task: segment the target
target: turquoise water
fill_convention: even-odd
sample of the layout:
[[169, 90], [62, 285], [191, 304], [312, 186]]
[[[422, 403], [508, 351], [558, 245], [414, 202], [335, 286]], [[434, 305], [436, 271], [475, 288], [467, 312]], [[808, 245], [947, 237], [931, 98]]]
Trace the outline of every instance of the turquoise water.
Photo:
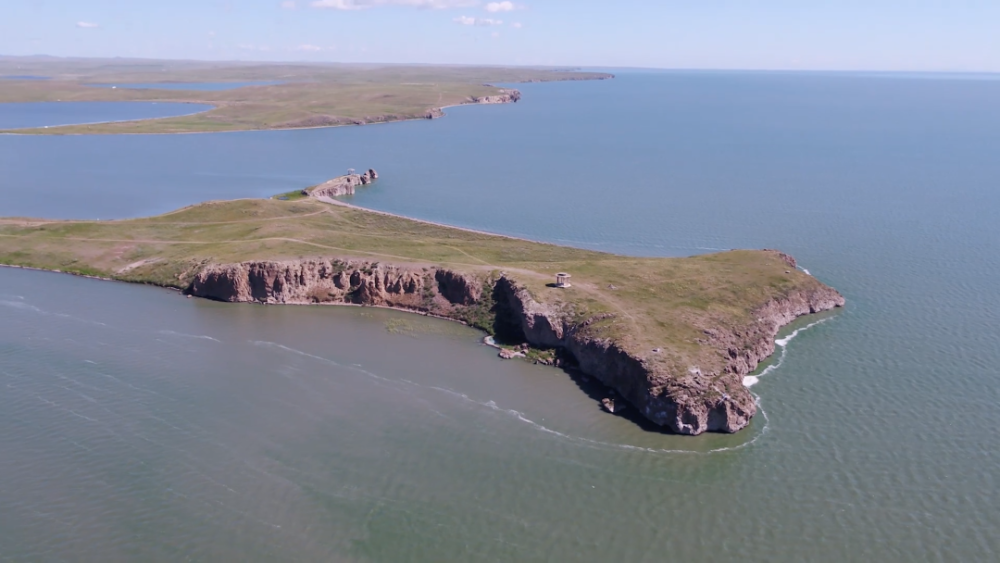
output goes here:
[[[0, 103], [0, 129], [17, 129], [131, 120], [181, 116], [209, 110], [213, 106], [202, 104], [147, 102], [30, 102], [26, 103]], [[18, 178], [14, 177], [9, 179], [17, 182]]]
[[998, 365], [1000, 361], [1000, 234], [995, 217], [1000, 199], [1000, 84], [993, 81], [839, 76], [671, 73], [622, 75], [608, 82], [522, 85], [523, 101], [505, 106], [451, 108], [446, 119], [354, 128], [209, 135], [62, 138], [0, 137], [0, 215], [118, 217], [162, 211], [201, 199], [266, 195], [313, 183], [353, 166], [378, 168], [381, 180], [355, 197], [354, 203], [455, 224], [637, 255], [682, 255], [735, 247], [776, 247], [793, 253], [804, 267], [845, 294], [849, 306], [836, 314], [800, 321], [780, 335], [778, 352], [754, 387], [762, 412], [745, 432], [732, 436], [679, 437], [647, 432], [624, 419], [604, 415], [584, 388], [557, 370], [497, 360], [470, 329], [427, 319], [364, 309], [235, 306], [183, 298], [171, 292], [28, 271], [0, 270], [0, 452], [0, 554], [15, 559], [194, 560], [553, 561], [581, 560], [994, 561], [1000, 552]]
[[91, 84], [89, 86], [109, 88], [138, 89], [183, 90], [208, 91], [221, 91], [235, 89], [250, 86], [258, 86], [275, 85], [285, 83], [280, 81], [247, 81], [245, 82], [173, 82], [151, 83], [121, 83]]

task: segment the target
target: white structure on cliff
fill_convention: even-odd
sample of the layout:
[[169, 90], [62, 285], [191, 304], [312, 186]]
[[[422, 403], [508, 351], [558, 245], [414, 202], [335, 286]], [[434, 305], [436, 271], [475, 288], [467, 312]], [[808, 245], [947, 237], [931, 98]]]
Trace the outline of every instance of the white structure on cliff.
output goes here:
[[568, 288], [572, 285], [568, 282], [571, 275], [567, 273], [557, 273], [555, 287], [560, 288]]

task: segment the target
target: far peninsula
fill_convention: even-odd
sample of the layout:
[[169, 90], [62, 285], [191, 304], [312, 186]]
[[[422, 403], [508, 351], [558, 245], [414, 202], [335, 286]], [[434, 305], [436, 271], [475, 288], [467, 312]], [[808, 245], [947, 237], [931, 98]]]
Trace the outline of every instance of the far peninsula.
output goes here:
[[[145, 60], [137, 59], [62, 59], [50, 57], [0, 57], [0, 77], [12, 77], [0, 81], [0, 102], [79, 102], [88, 101], [193, 103], [213, 106], [212, 110], [179, 117], [1, 131], [7, 133], [44, 135], [99, 134], [192, 133], [310, 128], [368, 124], [443, 117], [445, 108], [456, 105], [512, 103], [521, 99], [519, 90], [495, 84], [609, 79], [611, 74], [562, 68], [532, 68], [292, 63], [255, 63]], [[259, 83], [223, 90], [174, 89], [184, 83]], [[143, 83], [143, 89], [128, 86]]]

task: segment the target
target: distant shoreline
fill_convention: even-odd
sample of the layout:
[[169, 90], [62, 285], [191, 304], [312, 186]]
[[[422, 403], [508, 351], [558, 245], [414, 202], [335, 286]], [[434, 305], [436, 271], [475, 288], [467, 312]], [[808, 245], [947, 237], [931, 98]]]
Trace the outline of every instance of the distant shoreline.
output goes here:
[[[42, 81], [12, 80], [0, 92], [0, 103], [62, 103], [111, 102], [184, 103], [211, 106], [206, 110], [184, 115], [65, 124], [0, 130], [5, 135], [127, 135], [283, 131], [387, 123], [444, 117], [444, 109], [464, 105], [514, 103], [520, 96], [519, 91], [492, 85], [496, 83], [510, 84], [612, 79], [613, 74], [500, 67], [441, 68], [396, 70], [389, 74], [375, 70], [340, 71], [323, 67], [303, 67], [299, 76], [283, 79], [282, 83], [213, 91], [94, 88], [87, 83], [145, 82], [150, 78], [142, 74], [94, 74]], [[212, 76], [177, 73], [157, 78], [157, 82], [209, 82], [226, 79], [225, 67]], [[270, 78], [275, 71], [262, 71], [260, 78]]]

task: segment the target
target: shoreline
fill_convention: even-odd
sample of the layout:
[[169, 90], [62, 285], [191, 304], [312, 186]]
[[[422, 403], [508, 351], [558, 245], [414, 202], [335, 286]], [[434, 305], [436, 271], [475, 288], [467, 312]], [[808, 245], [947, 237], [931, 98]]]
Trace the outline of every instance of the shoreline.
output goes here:
[[[120, 284], [144, 286], [166, 290], [178, 293], [188, 298], [203, 299], [207, 301], [226, 302], [197, 295], [185, 294], [183, 288], [179, 287], [98, 276], [60, 270], [8, 264], [0, 264], [0, 268], [5, 268], [66, 275], [91, 280]], [[317, 306], [363, 308], [371, 308], [389, 310], [457, 323], [481, 332], [486, 332], [462, 320], [451, 317], [414, 309], [394, 306], [347, 303], [247, 303], [249, 305], [257, 305], [266, 306], [271, 305], [308, 307]], [[487, 334], [484, 338], [479, 340], [480, 343], [498, 349], [503, 349], [498, 345], [485, 342], [485, 338], [492, 338]]]
[[[131, 103], [154, 104], [179, 104], [208, 105], [212, 108], [179, 115], [133, 119], [92, 122], [39, 126], [27, 127], [3, 130], [0, 134], [5, 135], [39, 136], [43, 133], [18, 133], [17, 130], [32, 130], [56, 128], [111, 124], [116, 123], [148, 122], [199, 115], [210, 112], [219, 107], [212, 104], [192, 101], [147, 101], [141, 100], [119, 101], [60, 101], [24, 102], [8, 102], [12, 103], [28, 103], [53, 104], [76, 103]], [[60, 136], [79, 135], [87, 135], [80, 133], [67, 133]], [[52, 136], [61, 134], [56, 133]]]
[[[0, 135], [25, 136], [94, 136], [113, 135], [117, 136], [136, 135], [182, 135], [227, 134], [257, 132], [310, 130], [379, 125], [424, 120], [439, 119], [446, 116], [443, 110], [447, 108], [475, 105], [504, 105], [512, 102], [493, 103], [468, 102], [433, 108], [427, 111], [442, 111], [441, 116], [432, 118], [424, 116], [419, 116], [390, 120], [376, 120], [360, 123], [346, 123], [300, 127], [277, 127], [261, 129], [238, 129], [219, 131], [185, 131], [163, 132], [100, 132], [62, 133], [58, 132], [44, 133], [19, 133], [14, 130], [3, 130]], [[115, 123], [138, 123], [204, 114], [224, 106], [219, 104], [211, 109], [184, 115], [152, 118], [136, 120], [122, 120], [62, 125], [57, 126], [21, 128], [32, 130], [59, 127], [71, 127], [93, 125], [101, 125]], [[143, 101], [94, 101], [98, 103], [151, 103]], [[185, 103], [199, 104], [203, 102], [151, 102], [155, 103]], [[67, 103], [65, 102], [24, 102], [28, 103]]]
[[324, 196], [308, 196], [313, 199], [331, 205], [349, 208], [350, 209], [411, 221], [443, 228], [458, 230], [474, 234], [495, 237], [500, 237], [515, 240], [539, 244], [552, 244], [516, 236], [463, 227], [456, 226], [424, 219], [416, 218], [403, 215], [396, 213], [367, 208], [356, 205]]
[[[114, 132], [76, 132], [62, 133], [57, 131], [49, 132], [39, 131], [44, 129], [125, 123], [144, 123], [154, 121], [205, 114], [223, 107], [238, 105], [233, 103], [211, 101], [162, 99], [164, 100], [90, 100], [19, 102], [5, 102], [10, 103], [167, 103], [211, 105], [210, 109], [183, 115], [126, 120], [119, 120], [9, 129], [0, 130], [0, 135], [29, 136], [45, 136], [132, 135], [174, 135], [257, 132], [266, 131], [287, 131], [325, 129], [349, 126], [361, 126], [439, 119], [448, 115], [443, 111], [449, 108], [474, 105], [504, 105], [517, 102], [517, 98], [499, 102], [468, 101], [428, 108], [422, 115], [389, 120], [379, 118], [393, 114], [384, 114], [375, 116], [369, 121], [298, 127], [275, 127], [251, 129], [235, 129], [220, 131], [208, 131]], [[608, 74], [604, 76], [581, 78], [560, 78], [552, 80], [531, 80], [511, 82], [511, 84], [533, 84], [550, 82], [599, 81], [614, 79], [616, 75]], [[507, 96], [509, 92], [484, 96], [486, 97]], [[492, 88], [505, 89], [491, 84], [484, 84]], [[38, 131], [29, 133], [17, 132], [20, 130]]]

